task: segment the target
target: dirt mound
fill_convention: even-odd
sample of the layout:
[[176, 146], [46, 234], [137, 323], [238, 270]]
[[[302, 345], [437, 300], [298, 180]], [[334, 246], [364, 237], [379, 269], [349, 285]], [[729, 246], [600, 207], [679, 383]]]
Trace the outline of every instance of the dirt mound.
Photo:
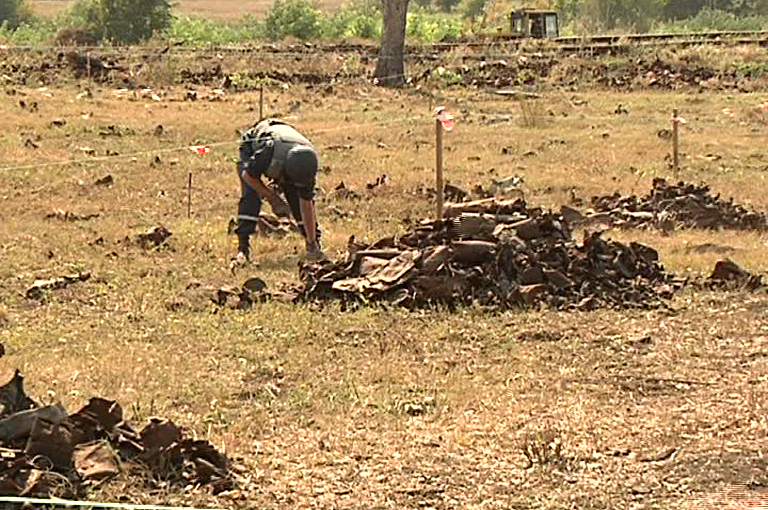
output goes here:
[[559, 60], [552, 56], [522, 56], [513, 60], [482, 61], [478, 63], [466, 63], [461, 65], [449, 66], [431, 67], [414, 77], [413, 82], [418, 83], [432, 77], [455, 80], [464, 85], [476, 87], [504, 87], [530, 85], [546, 80], [550, 75], [551, 71], [558, 65]]
[[[709, 186], [686, 183], [670, 184], [664, 179], [654, 179], [652, 188], [646, 196], [622, 196], [617, 193], [608, 196], [592, 197], [591, 204], [596, 212], [616, 226], [624, 228], [633, 228], [648, 227], [669, 230], [678, 228], [753, 230], [763, 231], [768, 230], [768, 215], [751, 211], [743, 206], [734, 203], [733, 199], [725, 200], [718, 195], [712, 195]], [[586, 215], [587, 219], [595, 219], [595, 215]]]
[[676, 61], [670, 62], [658, 58], [652, 59], [639, 59], [626, 66], [619, 67], [602, 64], [591, 69], [591, 73], [593, 78], [598, 84], [613, 88], [621, 88], [640, 87], [667, 90], [673, 90], [694, 86], [708, 89], [719, 90], [735, 89], [748, 87], [753, 77], [748, 71], [741, 71], [735, 68], [723, 69], [716, 69], [703, 66], [694, 62]]
[[152, 419], [142, 430], [136, 431], [124, 421], [122, 407], [116, 402], [101, 398], [92, 398], [85, 407], [70, 416], [62, 405], [40, 406], [25, 394], [22, 376], [17, 370], [14, 377], [0, 389], [0, 443], [4, 451], [0, 464], [0, 487], [3, 495], [34, 497], [69, 497], [82, 495], [88, 485], [116, 477], [123, 473], [145, 478], [149, 485], [190, 484], [208, 485], [216, 493], [232, 488], [235, 482], [230, 460], [216, 450], [209, 442], [187, 438], [179, 427], [167, 420]]
[[[317, 85], [331, 83], [341, 76], [337, 73], [331, 73], [311, 72], [298, 70], [294, 71], [283, 69], [271, 69], [262, 71], [244, 71], [238, 73], [238, 90], [257, 89], [262, 80], [273, 80], [283, 83]], [[231, 74], [223, 69], [220, 63], [199, 69], [184, 68], [180, 70], [179, 81], [186, 85], [195, 85], [218, 86], [226, 82], [233, 83]], [[248, 83], [252, 84], [247, 86], [241, 83]]]
[[403, 236], [385, 238], [371, 245], [350, 242], [348, 254], [343, 260], [304, 266], [301, 271], [302, 289], [300, 298], [304, 300], [339, 299], [346, 302], [387, 302], [414, 308], [441, 303], [450, 306], [475, 303], [499, 309], [505, 309], [545, 304], [559, 309], [632, 308], [656, 308], [664, 306], [664, 300], [674, 292], [673, 280], [664, 270], [654, 249], [637, 243], [625, 244], [604, 240], [597, 234], [586, 235], [582, 242], [575, 242], [562, 215], [539, 209], [529, 208], [523, 200], [487, 199], [448, 205], [445, 222], [425, 221]]
[[483, 87], [513, 87], [547, 82], [561, 86], [570, 86], [591, 83], [615, 89], [647, 88], [651, 89], [670, 90], [693, 87], [715, 90], [752, 89], [759, 86], [760, 75], [737, 69], [717, 69], [679, 60], [668, 60], [658, 57], [651, 59], [642, 58], [618, 63], [609, 58], [593, 57], [588, 59], [567, 58], [544, 54], [530, 54], [491, 61], [465, 62], [460, 65], [434, 67], [433, 63], [429, 68], [414, 77], [414, 83], [430, 78], [449, 79], [466, 86]]

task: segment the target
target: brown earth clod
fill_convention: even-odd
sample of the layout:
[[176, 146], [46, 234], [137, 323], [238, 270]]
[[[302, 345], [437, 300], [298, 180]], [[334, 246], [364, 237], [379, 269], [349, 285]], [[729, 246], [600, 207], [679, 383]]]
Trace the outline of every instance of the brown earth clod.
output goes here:
[[156, 226], [141, 234], [136, 237], [136, 241], [139, 246], [146, 249], [154, 247], [159, 247], [165, 244], [172, 234], [171, 231], [163, 226]]

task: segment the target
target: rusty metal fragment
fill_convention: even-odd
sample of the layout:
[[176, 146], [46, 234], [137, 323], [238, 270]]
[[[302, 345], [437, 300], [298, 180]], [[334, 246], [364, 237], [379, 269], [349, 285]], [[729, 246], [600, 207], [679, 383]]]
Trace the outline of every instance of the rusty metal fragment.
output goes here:
[[[397, 238], [390, 238], [368, 245], [352, 238], [349, 243], [349, 254], [339, 261], [303, 266], [300, 271], [303, 287], [298, 298], [307, 301], [329, 300], [393, 303], [409, 307], [429, 306], [440, 303], [451, 305], [473, 303], [496, 308], [533, 307], [543, 304], [563, 309], [625, 308], [629, 307], [654, 308], [663, 306], [677, 283], [660, 265], [658, 253], [652, 248], [635, 243], [626, 244], [605, 240], [598, 234], [587, 234], [580, 243], [573, 239], [569, 224], [562, 214], [530, 207], [522, 199], [490, 198], [446, 205], [445, 220], [417, 222], [409, 232]], [[579, 215], [568, 210], [571, 221]]]
[[652, 189], [644, 196], [622, 196], [618, 193], [606, 196], [592, 197], [591, 204], [594, 211], [585, 214], [582, 223], [605, 220], [606, 214], [615, 226], [622, 228], [653, 228], [667, 231], [677, 229], [720, 229], [768, 231], [768, 215], [750, 210], [744, 206], [734, 203], [733, 199], [724, 200], [719, 194], [713, 194], [709, 186], [680, 182], [674, 185], [659, 177], [653, 181]]

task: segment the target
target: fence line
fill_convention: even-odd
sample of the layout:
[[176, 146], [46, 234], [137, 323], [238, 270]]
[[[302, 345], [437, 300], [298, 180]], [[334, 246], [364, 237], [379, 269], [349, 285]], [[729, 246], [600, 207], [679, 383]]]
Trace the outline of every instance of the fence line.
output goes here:
[[[0, 172], [39, 168], [60, 167], [81, 164], [89, 164], [107, 161], [115, 161], [126, 160], [143, 156], [189, 151], [190, 146], [188, 145], [169, 148], [142, 151], [111, 156], [92, 157], [51, 162], [38, 162], [33, 164], [15, 165], [0, 167]], [[308, 136], [314, 136], [320, 134], [348, 129], [380, 126], [397, 123], [404, 123], [426, 118], [427, 114], [405, 117], [376, 122], [348, 124], [317, 130], [307, 130]], [[240, 139], [208, 143], [203, 145], [211, 148], [238, 145], [241, 141]]]

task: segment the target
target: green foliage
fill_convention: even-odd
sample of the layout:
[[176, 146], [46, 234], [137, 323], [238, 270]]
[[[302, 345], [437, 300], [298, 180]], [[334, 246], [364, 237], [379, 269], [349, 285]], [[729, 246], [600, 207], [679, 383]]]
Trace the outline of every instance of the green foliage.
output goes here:
[[243, 21], [234, 23], [186, 16], [184, 17], [174, 17], [171, 27], [170, 35], [175, 43], [200, 47], [234, 45], [241, 43], [263, 39], [265, 35], [264, 24], [251, 17], [246, 17]]
[[438, 84], [443, 87], [448, 87], [461, 84], [463, 80], [463, 78], [461, 74], [455, 71], [449, 70], [442, 67], [439, 67], [430, 73], [430, 78], [434, 84]]
[[461, 0], [458, 9], [461, 14], [465, 19], [475, 20], [483, 15], [488, 0]]
[[383, 25], [383, 20], [378, 1], [374, 0], [354, 0], [345, 4], [330, 17], [325, 24], [324, 32], [326, 36], [336, 38], [354, 38], [377, 39], [381, 37]]
[[444, 12], [449, 13], [453, 11], [459, 4], [459, 0], [434, 0], [435, 6]]
[[71, 7], [65, 22], [70, 26], [85, 30], [100, 40], [108, 40], [113, 42], [130, 44], [151, 38], [155, 33], [168, 30], [171, 25], [171, 7], [168, 0], [79, 0]]
[[58, 26], [55, 22], [47, 20], [35, 20], [28, 22], [23, 22], [14, 29], [7, 23], [0, 25], [0, 41], [5, 41], [16, 45], [29, 46], [34, 46], [46, 44], [55, 37], [58, 30]]
[[695, 16], [691, 18], [665, 23], [656, 24], [653, 28], [653, 32], [664, 33], [676, 33], [695, 32], [718, 31], [735, 31], [764, 30], [768, 25], [768, 16], [753, 15], [749, 16], [738, 16], [734, 13], [718, 10], [704, 9]]
[[30, 5], [27, 0], [0, 0], [0, 26], [14, 29], [18, 27], [23, 23], [30, 21], [32, 16], [32, 13]]
[[664, 8], [664, 14], [666, 19], [682, 19], [694, 17], [705, 10], [710, 10], [721, 11], [734, 14], [738, 16], [743, 16], [764, 15], [768, 14], [768, 3], [764, 0], [666, 0]]
[[641, 32], [647, 31], [654, 20], [659, 18], [662, 14], [665, 0], [583, 0], [580, 10], [580, 15], [586, 26], [594, 32], [604, 30], [613, 30], [617, 28], [629, 28]]
[[455, 38], [460, 36], [462, 32], [462, 21], [458, 18], [432, 13], [422, 9], [417, 9], [408, 13], [406, 33], [408, 37], [421, 41], [440, 41], [446, 38]]
[[272, 40], [279, 40], [289, 36], [304, 40], [321, 37], [323, 28], [323, 15], [315, 2], [311, 0], [276, 0], [268, 12], [265, 22], [265, 35]]
[[[350, 0], [332, 13], [324, 14], [312, 0], [277, 0], [263, 22], [248, 16], [233, 22], [185, 16], [171, 17], [168, 0], [77, 0], [65, 15], [55, 20], [40, 20], [30, 16], [28, 0], [0, 0], [0, 41], [23, 45], [46, 45], [66, 28], [76, 28], [96, 40], [105, 40], [120, 44], [131, 43], [152, 37], [155, 32], [163, 31], [179, 44], [199, 46], [235, 45], [267, 38], [275, 40], [290, 36], [302, 39], [335, 38], [354, 38], [378, 40], [383, 33], [383, 22], [379, 0]], [[560, 13], [561, 31], [564, 35], [588, 35], [607, 31], [622, 32], [628, 30], [662, 32], [688, 32], [746, 30], [764, 30], [768, 23], [768, 14], [759, 14], [768, 9], [768, 2], [753, 0], [553, 0], [546, 5]], [[459, 37], [467, 30], [464, 20], [472, 20], [474, 25], [485, 15], [492, 4], [487, 0], [462, 0], [456, 9], [461, 15], [440, 13], [432, 8], [421, 7], [413, 0], [407, 23], [407, 37], [420, 42], [433, 42]], [[681, 13], [696, 10], [695, 16], [667, 21], [674, 6]], [[714, 3], [722, 9], [699, 9], [700, 3]], [[17, 18], [9, 18], [9, 6], [19, 8]], [[489, 21], [487, 26], [478, 28], [477, 32], [493, 31], [493, 24]], [[500, 6], [502, 14], [512, 7]], [[441, 0], [429, 0], [439, 6]], [[526, 4], [543, 6], [532, 1]], [[683, 4], [688, 11], [680, 10]], [[445, 7], [453, 0], [446, 0]]]

